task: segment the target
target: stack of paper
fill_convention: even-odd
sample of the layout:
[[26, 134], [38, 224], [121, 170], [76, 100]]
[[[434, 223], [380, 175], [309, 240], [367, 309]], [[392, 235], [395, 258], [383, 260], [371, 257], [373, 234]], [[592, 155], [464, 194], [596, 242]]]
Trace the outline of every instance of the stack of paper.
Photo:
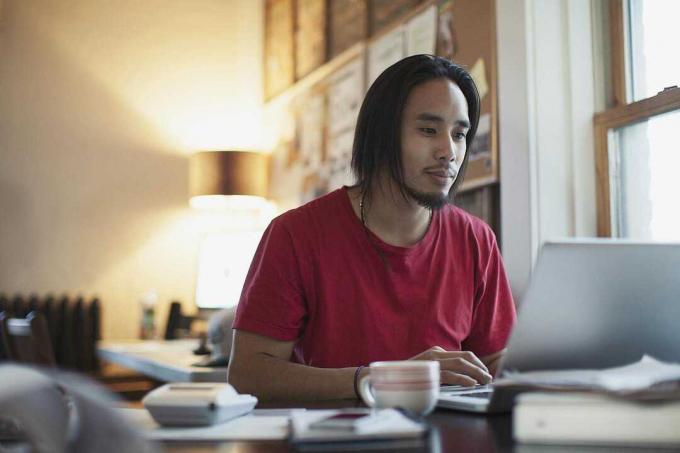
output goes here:
[[495, 387], [525, 387], [548, 390], [570, 390], [589, 391], [605, 393], [631, 399], [675, 399], [680, 398], [680, 364], [661, 362], [649, 356], [644, 356], [640, 361], [625, 366], [600, 370], [566, 370], [507, 373], [495, 383]]

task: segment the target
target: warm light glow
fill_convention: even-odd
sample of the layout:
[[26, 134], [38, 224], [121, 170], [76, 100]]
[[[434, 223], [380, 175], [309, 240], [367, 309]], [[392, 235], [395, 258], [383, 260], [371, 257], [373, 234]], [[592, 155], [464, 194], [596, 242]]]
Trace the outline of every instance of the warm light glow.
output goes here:
[[190, 197], [190, 204], [192, 208], [204, 210], [230, 210], [245, 211], [258, 210], [264, 207], [268, 203], [265, 199], [259, 196], [243, 195], [202, 195]]
[[[69, 2], [40, 2], [30, 5], [31, 12], [40, 28], [39, 33], [43, 40], [68, 59], [68, 66], [73, 73], [83, 72], [113, 100], [140, 118], [139, 127], [147, 130], [147, 136], [164, 141], [162, 151], [185, 154], [198, 149], [263, 149], [263, 140], [262, 45], [263, 35], [262, 6], [249, 0], [235, 0], [227, 2], [214, 2], [199, 9], [193, 2], [172, 2], [159, 8], [159, 2], [135, 2], [122, 7], [116, 2], [97, 2], [77, 1], [77, 8]], [[110, 17], [119, 17], [124, 25], [111, 23]]]
[[214, 235], [208, 236], [203, 240], [199, 257], [198, 275], [196, 289], [196, 305], [201, 308], [228, 308], [237, 305], [249, 267], [262, 235], [262, 231]]

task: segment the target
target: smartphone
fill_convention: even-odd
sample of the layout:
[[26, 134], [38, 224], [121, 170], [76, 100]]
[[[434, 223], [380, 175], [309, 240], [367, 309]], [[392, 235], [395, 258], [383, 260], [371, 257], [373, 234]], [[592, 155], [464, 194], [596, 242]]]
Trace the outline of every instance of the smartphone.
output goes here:
[[340, 412], [312, 423], [308, 426], [313, 429], [328, 429], [353, 430], [372, 422], [375, 418], [369, 411], [356, 412]]

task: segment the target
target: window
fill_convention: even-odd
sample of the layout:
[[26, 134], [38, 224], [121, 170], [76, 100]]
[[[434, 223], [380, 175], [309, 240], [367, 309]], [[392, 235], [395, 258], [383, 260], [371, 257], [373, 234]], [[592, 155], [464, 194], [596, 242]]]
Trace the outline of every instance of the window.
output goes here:
[[680, 29], [674, 22], [680, 14], [680, 2], [673, 0], [610, 0], [611, 78], [613, 95], [611, 108], [595, 116], [595, 124], [598, 197], [598, 235], [646, 240], [680, 240], [680, 203], [673, 198], [680, 192], [680, 89], [680, 61], [669, 49], [672, 44], [680, 39]]
[[628, 15], [628, 43], [630, 84], [632, 100], [636, 101], [654, 96], [668, 87], [678, 85], [680, 81], [680, 61], [670, 47], [680, 41], [680, 29], [677, 22], [680, 15], [680, 2], [676, 0], [629, 0], [627, 4]]

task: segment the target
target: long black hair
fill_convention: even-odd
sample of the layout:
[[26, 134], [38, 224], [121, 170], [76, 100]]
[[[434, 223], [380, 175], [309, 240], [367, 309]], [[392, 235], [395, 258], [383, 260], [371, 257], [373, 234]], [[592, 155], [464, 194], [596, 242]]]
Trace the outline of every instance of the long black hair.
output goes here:
[[[406, 197], [406, 186], [404, 181], [401, 157], [401, 127], [403, 110], [408, 97], [414, 87], [436, 78], [446, 78], [458, 85], [467, 100], [470, 126], [466, 136], [466, 149], [469, 151], [478, 126], [480, 110], [480, 101], [478, 91], [470, 74], [462, 67], [448, 60], [437, 56], [421, 54], [408, 57], [387, 68], [373, 83], [366, 94], [359, 113], [354, 139], [351, 166], [362, 194], [370, 194], [371, 187], [382, 168], [388, 168], [390, 174], [400, 187], [402, 194]], [[449, 201], [453, 201], [454, 196], [463, 179], [468, 160], [469, 153], [467, 151], [457, 177], [448, 195]]]

